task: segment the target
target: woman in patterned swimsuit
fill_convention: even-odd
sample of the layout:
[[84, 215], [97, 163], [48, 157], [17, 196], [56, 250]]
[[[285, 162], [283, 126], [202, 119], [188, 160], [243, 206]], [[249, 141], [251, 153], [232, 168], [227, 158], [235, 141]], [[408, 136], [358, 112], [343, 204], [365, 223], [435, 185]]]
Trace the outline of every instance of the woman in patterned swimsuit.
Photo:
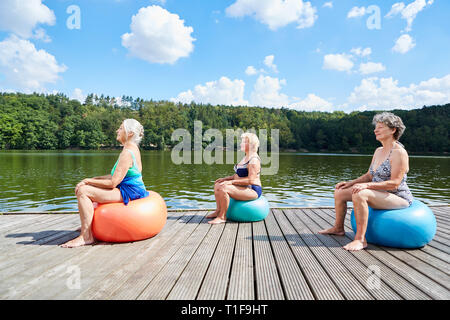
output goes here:
[[335, 202], [336, 221], [332, 228], [318, 232], [324, 234], [344, 235], [344, 222], [347, 209], [347, 201], [353, 201], [357, 231], [354, 241], [343, 247], [347, 250], [356, 251], [368, 247], [365, 238], [368, 219], [368, 206], [377, 209], [398, 209], [410, 206], [413, 201], [413, 197], [406, 183], [409, 162], [408, 155], [402, 144], [398, 142], [405, 129], [403, 122], [398, 116], [388, 112], [384, 112], [374, 116], [373, 121], [375, 128], [374, 132], [377, 140], [383, 145], [375, 150], [368, 173], [354, 180], [341, 182], [336, 185], [334, 194]]

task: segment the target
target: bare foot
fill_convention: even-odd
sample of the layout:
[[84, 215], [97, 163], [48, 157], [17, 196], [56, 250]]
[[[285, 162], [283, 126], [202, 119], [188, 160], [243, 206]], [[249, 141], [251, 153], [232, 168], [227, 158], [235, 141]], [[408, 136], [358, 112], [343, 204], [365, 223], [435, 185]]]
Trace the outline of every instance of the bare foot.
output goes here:
[[89, 237], [85, 238], [85, 237], [80, 235], [80, 236], [77, 237], [61, 245], [61, 247], [66, 248], [72, 248], [87, 245], [95, 243], [95, 239], [93, 237]]
[[336, 228], [337, 227], [332, 227], [332, 228], [324, 230], [319, 231], [318, 233], [320, 234], [329, 235], [333, 235], [344, 236], [345, 234], [345, 233], [344, 229]]
[[343, 247], [343, 248], [348, 251], [358, 251], [366, 248], [367, 247], [367, 243], [368, 242], [359, 240], [355, 240]]
[[214, 220], [207, 222], [210, 224], [218, 224], [225, 223], [226, 221], [226, 219], [222, 219], [218, 217], [217, 216]]
[[217, 210], [212, 213], [206, 216], [207, 220], [208, 219], [216, 218], [218, 214], [218, 210]]

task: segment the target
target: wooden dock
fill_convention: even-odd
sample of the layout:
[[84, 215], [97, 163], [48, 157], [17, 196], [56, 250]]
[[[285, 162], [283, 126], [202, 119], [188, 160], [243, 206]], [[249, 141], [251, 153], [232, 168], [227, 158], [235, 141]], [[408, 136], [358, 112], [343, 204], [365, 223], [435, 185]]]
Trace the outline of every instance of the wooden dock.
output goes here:
[[437, 218], [437, 233], [433, 241], [423, 248], [414, 250], [402, 250], [371, 245], [364, 251], [348, 252], [341, 247], [354, 239], [348, 213], [345, 236], [327, 236], [316, 234], [319, 230], [330, 227], [334, 221], [334, 210], [329, 208], [307, 208], [273, 209], [264, 221], [253, 223], [228, 223], [210, 226], [204, 217], [212, 211], [204, 210], [169, 211], [167, 223], [161, 233], [150, 239], [132, 243], [115, 244], [105, 243], [70, 249], [60, 248], [59, 245], [78, 235], [74, 230], [79, 226], [78, 214], [22, 214], [0, 215], [0, 299], [99, 299], [214, 300], [397, 300], [445, 300], [450, 299], [450, 206], [431, 207]]

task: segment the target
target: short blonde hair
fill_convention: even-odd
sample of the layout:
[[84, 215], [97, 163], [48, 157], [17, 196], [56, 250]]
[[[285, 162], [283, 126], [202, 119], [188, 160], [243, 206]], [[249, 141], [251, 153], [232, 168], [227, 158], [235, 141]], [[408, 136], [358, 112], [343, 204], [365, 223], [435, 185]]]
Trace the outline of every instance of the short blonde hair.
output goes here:
[[250, 145], [250, 149], [255, 150], [253, 151], [258, 151], [258, 150], [260, 143], [258, 138], [256, 134], [250, 132], [246, 132], [241, 135], [241, 139], [243, 140], [243, 139], [247, 138]]

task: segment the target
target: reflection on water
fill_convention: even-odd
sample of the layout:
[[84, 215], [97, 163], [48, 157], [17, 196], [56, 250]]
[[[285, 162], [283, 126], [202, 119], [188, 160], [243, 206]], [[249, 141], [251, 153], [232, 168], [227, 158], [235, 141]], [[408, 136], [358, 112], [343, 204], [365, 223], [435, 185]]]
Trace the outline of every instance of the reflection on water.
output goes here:
[[[0, 211], [77, 210], [77, 202], [74, 193], [75, 185], [84, 178], [108, 174], [115, 162], [120, 151], [46, 151], [42, 152], [6, 151], [0, 152]], [[340, 181], [354, 179], [367, 171], [371, 160], [371, 155], [338, 155], [281, 153], [279, 157], [279, 170], [277, 175], [262, 176], [263, 192], [272, 207], [299, 207], [334, 206], [333, 195], [334, 185]], [[147, 188], [160, 193], [166, 201], [168, 208], [216, 208], [213, 192], [213, 183], [218, 178], [233, 174], [233, 164], [188, 164], [176, 165], [171, 162], [171, 152], [153, 151], [142, 151], [143, 178]], [[408, 176], [408, 183], [415, 197], [429, 204], [447, 204], [450, 195], [449, 186], [450, 157], [410, 157], [410, 172]]]

